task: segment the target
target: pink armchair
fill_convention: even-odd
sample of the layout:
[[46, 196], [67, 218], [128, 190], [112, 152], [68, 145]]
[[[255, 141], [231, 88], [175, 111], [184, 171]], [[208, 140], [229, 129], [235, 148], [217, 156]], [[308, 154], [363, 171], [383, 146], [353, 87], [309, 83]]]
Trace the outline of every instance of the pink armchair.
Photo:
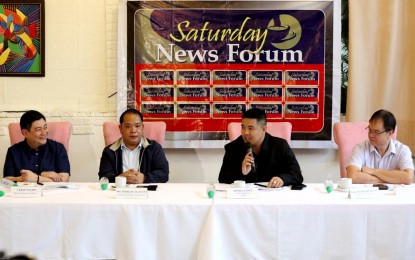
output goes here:
[[[61, 143], [65, 146], [66, 151], [69, 152], [69, 140], [72, 133], [72, 124], [69, 122], [47, 122], [48, 128], [48, 138], [57, 141]], [[8, 127], [11, 146], [12, 145], [19, 142], [24, 140], [24, 137], [21, 132], [20, 123], [10, 123]]]
[[[291, 140], [292, 124], [288, 122], [287, 122], [268, 122], [267, 125], [267, 132], [273, 136], [279, 137], [285, 139], [289, 145]], [[230, 141], [232, 141], [239, 137], [241, 134], [241, 123], [239, 122], [232, 122], [228, 124], [228, 132]]]
[[[366, 132], [365, 128], [370, 124], [367, 122], [340, 122], [334, 124], [333, 133], [334, 141], [338, 146], [340, 165], [340, 174], [341, 178], [347, 177], [347, 172], [346, 168], [349, 163], [352, 151], [355, 145], [362, 142], [368, 138], [367, 130]], [[397, 128], [391, 138], [396, 139], [397, 135], [397, 130]]]
[[[161, 145], [163, 145], [165, 138], [166, 127], [166, 123], [162, 121], [144, 121], [144, 127], [143, 134], [146, 138], [157, 141]], [[121, 134], [119, 128], [119, 122], [104, 122], [103, 127], [105, 146], [107, 146], [115, 141], [121, 137]]]

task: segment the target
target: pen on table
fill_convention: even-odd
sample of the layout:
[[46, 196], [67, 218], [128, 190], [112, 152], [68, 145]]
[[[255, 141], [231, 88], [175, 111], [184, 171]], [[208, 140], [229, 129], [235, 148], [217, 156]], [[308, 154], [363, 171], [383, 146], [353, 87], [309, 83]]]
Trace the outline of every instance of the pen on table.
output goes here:
[[264, 184], [257, 183], [253, 183], [256, 185], [262, 187], [266, 187], [267, 189], [268, 186]]

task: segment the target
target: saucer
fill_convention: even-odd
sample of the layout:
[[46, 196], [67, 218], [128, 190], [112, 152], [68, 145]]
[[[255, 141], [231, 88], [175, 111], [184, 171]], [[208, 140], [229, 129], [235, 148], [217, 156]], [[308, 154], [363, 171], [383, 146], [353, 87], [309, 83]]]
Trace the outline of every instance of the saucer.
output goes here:
[[339, 187], [337, 187], [336, 190], [343, 192], [348, 192], [350, 188], [344, 188], [346, 189]]
[[341, 188], [341, 187], [337, 185], [336, 190], [343, 192], [347, 192], [350, 190], [348, 189], [362, 188], [366, 188], [373, 187], [373, 185], [371, 184], [353, 184], [348, 188]]

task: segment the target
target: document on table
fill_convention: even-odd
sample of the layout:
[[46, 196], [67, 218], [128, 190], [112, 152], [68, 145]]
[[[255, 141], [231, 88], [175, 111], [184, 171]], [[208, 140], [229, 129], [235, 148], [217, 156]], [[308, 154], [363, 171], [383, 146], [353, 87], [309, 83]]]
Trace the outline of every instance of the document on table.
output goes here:
[[43, 189], [49, 190], [50, 189], [79, 189], [79, 185], [72, 183], [55, 183], [51, 184], [46, 184]]
[[284, 190], [283, 189], [283, 187], [277, 188], [269, 188], [267, 187], [268, 183], [269, 182], [257, 182], [252, 184], [256, 187], [258, 187], [259, 190], [274, 191]]
[[[267, 186], [268, 182], [260, 182], [256, 183], [247, 183], [245, 186], [245, 188], [258, 188], [258, 190], [273, 191], [279, 190], [283, 190], [283, 187], [279, 188], [267, 188]], [[235, 188], [231, 184], [217, 183], [219, 184], [215, 184], [215, 190], [218, 191], [225, 191], [229, 188]]]

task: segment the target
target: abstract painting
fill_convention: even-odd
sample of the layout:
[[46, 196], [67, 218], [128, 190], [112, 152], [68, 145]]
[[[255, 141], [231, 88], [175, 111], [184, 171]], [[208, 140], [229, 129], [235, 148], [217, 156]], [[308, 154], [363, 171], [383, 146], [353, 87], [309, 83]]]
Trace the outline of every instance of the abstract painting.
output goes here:
[[0, 2], [0, 76], [45, 76], [45, 40], [44, 29], [45, 25], [44, 16], [44, 0], [32, 0], [23, 2], [18, 0], [4, 0]]

